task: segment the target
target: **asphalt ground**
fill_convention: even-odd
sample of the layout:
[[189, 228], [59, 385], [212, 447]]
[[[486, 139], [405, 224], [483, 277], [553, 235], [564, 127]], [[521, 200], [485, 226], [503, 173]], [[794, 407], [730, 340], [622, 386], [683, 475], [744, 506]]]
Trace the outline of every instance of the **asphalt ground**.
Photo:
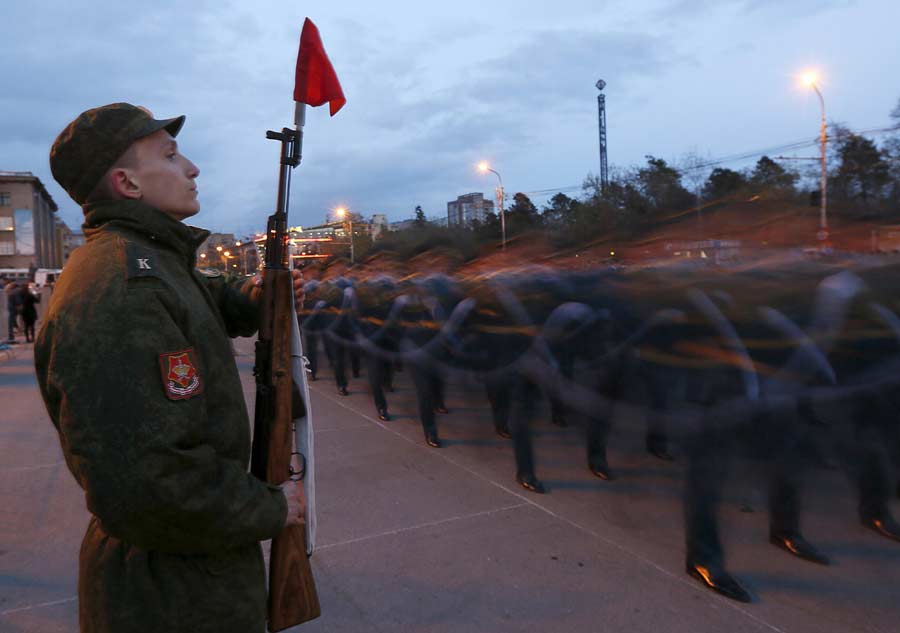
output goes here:
[[[351, 379], [349, 397], [338, 396], [326, 363], [312, 385], [316, 448], [318, 544], [312, 560], [323, 616], [291, 631], [318, 632], [706, 632], [783, 631], [816, 633], [858, 631], [894, 633], [900, 629], [900, 545], [883, 539], [856, 523], [854, 497], [841, 471], [820, 468], [810, 472], [805, 489], [804, 534], [833, 559], [829, 568], [803, 562], [768, 544], [764, 473], [751, 459], [736, 461], [724, 493], [721, 522], [728, 567], [754, 595], [755, 603], [741, 604], [717, 596], [685, 575], [681, 508], [682, 456], [674, 462], [661, 462], [642, 451], [644, 422], [621, 414], [611, 442], [610, 461], [618, 479], [602, 482], [587, 471], [580, 429], [552, 427], [544, 404], [535, 423], [538, 471], [549, 492], [542, 496], [517, 487], [510, 443], [494, 435], [482, 385], [475, 381], [447, 385], [448, 414], [438, 417], [444, 449], [424, 445], [409, 372], [396, 374], [396, 392], [387, 394], [393, 420], [379, 422], [363, 378]], [[82, 495], [65, 466], [55, 432], [43, 408], [34, 377], [30, 346], [18, 346], [15, 360], [0, 356], [0, 632], [77, 632], [76, 580], [78, 548], [88, 520]], [[248, 405], [253, 403], [251, 340], [235, 342]]]

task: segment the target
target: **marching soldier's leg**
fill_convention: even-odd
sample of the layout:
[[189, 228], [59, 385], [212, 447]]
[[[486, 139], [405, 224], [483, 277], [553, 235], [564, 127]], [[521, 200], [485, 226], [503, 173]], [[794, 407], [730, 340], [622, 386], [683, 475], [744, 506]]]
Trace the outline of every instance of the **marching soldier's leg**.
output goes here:
[[343, 345], [336, 341], [331, 336], [327, 335], [324, 337], [326, 352], [331, 362], [333, 368], [337, 390], [340, 395], [344, 396], [349, 395], [347, 388], [347, 381], [345, 367], [345, 357], [346, 351]]
[[900, 542], [900, 525], [891, 514], [888, 504], [891, 493], [890, 477], [887, 463], [888, 459], [883, 446], [878, 446], [875, 442], [875, 438], [868, 438], [854, 453], [855, 463], [850, 467], [855, 478], [859, 496], [859, 514], [861, 523], [882, 536]]
[[513, 442], [516, 466], [516, 480], [522, 487], [533, 492], [540, 493], [545, 492], [544, 486], [535, 475], [535, 462], [531, 429], [531, 420], [535, 406], [537, 387], [524, 377], [518, 376], [514, 380], [514, 385], [512, 391], [512, 403], [510, 409], [510, 430]]
[[438, 436], [435, 415], [434, 391], [430, 369], [421, 365], [422, 360], [411, 364], [411, 372], [415, 388], [420, 418], [426, 442], [430, 446], [436, 448], [441, 447], [441, 442]]
[[[551, 409], [551, 423], [557, 426], [563, 427], [567, 427], [567, 410], [562, 395], [558, 393], [551, 393], [549, 398]], [[560, 382], [564, 384], [572, 382], [574, 371], [574, 364], [572, 351], [568, 349], [562, 349], [557, 354], [557, 359], [559, 363], [559, 370], [562, 379]]]
[[729, 598], [743, 602], [751, 602], [750, 594], [724, 569], [724, 554], [719, 536], [717, 515], [720, 487], [726, 471], [724, 438], [720, 429], [709, 428], [708, 420], [703, 421], [704, 430], [686, 441], [687, 456], [688, 460], [684, 488], [684, 508], [686, 551], [686, 570], [688, 574], [709, 588]]
[[383, 374], [385, 365], [384, 361], [380, 356], [377, 351], [370, 351], [365, 354], [367, 373], [367, 378], [379, 419], [383, 421], [389, 421], [390, 417], [388, 413], [387, 404], [383, 389], [384, 378]]
[[849, 412], [849, 418], [841, 428], [852, 436], [846, 439], [844, 452], [847, 471], [858, 492], [858, 512], [862, 525], [889, 539], [900, 541], [900, 526], [890, 512], [889, 503], [893, 488], [889, 468], [887, 425], [896, 424], [894, 413], [880, 394], [867, 393], [854, 396]]
[[642, 363], [640, 371], [648, 390], [651, 406], [649, 414], [647, 433], [645, 442], [647, 451], [657, 458], [672, 462], [673, 458], [668, 449], [668, 431], [666, 421], [667, 406], [666, 391], [666, 383], [661, 369], [650, 367]]
[[394, 364], [387, 360], [381, 360], [383, 380], [382, 384], [385, 391], [392, 392], [394, 391], [393, 381], [394, 379]]
[[360, 354], [359, 350], [355, 348], [350, 348], [349, 352], [351, 364], [351, 368], [352, 374], [354, 378], [358, 378], [360, 375], [360, 365], [361, 361]]
[[509, 439], [512, 437], [510, 433], [509, 426], [510, 392], [510, 383], [508, 379], [504, 374], [500, 376], [492, 376], [486, 380], [486, 389], [492, 412], [492, 416], [495, 432], [502, 438]]
[[800, 528], [800, 510], [799, 481], [802, 468], [805, 461], [801, 453], [803, 443], [802, 430], [799, 419], [790, 411], [784, 411], [767, 415], [765, 420], [756, 420], [755, 428], [763, 431], [764, 439], [773, 438], [781, 445], [774, 447], [775, 452], [772, 456], [772, 461], [768, 493], [770, 528], [769, 540], [774, 545], [804, 560], [825, 565], [829, 565], [829, 560], [803, 537]]
[[624, 364], [621, 359], [612, 364], [611, 369], [606, 367], [582, 368], [589, 384], [593, 385], [601, 401], [600, 405], [584, 415], [585, 423], [588, 466], [593, 474], [601, 479], [610, 481], [615, 478], [608, 464], [607, 451], [607, 441], [611, 429], [615, 403], [623, 395], [624, 381]]
[[436, 413], [445, 414], [450, 413], [446, 406], [444, 398], [445, 387], [443, 379], [439, 374], [435, 372], [430, 377], [430, 387], [433, 395], [434, 409]]

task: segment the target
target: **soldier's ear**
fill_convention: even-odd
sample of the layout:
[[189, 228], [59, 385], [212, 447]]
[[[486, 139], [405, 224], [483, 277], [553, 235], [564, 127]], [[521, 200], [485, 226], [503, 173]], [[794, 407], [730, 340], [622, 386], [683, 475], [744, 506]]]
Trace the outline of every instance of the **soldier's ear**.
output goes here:
[[107, 173], [108, 185], [115, 198], [122, 199], [140, 199], [142, 195], [141, 187], [136, 174], [133, 170], [123, 167], [114, 167]]

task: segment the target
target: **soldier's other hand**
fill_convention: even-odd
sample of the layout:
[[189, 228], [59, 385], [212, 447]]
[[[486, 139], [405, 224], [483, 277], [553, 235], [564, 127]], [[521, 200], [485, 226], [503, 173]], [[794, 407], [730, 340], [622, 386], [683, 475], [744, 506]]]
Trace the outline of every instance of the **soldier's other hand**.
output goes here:
[[302, 273], [298, 269], [294, 269], [291, 271], [295, 300], [295, 305], [298, 310], [302, 308], [304, 299], [304, 294]]
[[289, 480], [285, 482], [280, 486], [287, 500], [288, 509], [285, 527], [305, 525], [306, 502], [303, 488], [301, 483]]
[[[292, 282], [295, 300], [295, 307], [299, 310], [302, 306], [304, 298], [304, 293], [302, 273], [297, 269], [293, 269], [291, 272]], [[264, 277], [260, 272], [253, 276], [253, 284], [258, 287], [262, 287], [264, 282]]]

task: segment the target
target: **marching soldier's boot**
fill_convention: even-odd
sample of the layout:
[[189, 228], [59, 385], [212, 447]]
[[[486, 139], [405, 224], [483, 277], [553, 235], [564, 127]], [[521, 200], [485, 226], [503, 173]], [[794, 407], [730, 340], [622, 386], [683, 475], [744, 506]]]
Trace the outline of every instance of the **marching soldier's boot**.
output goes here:
[[863, 517], [862, 524], [872, 530], [884, 537], [900, 542], [900, 524], [893, 518], [891, 514], [887, 512], [880, 516], [875, 516]]
[[687, 562], [686, 569], [688, 575], [700, 582], [710, 589], [728, 598], [741, 602], [748, 603], [753, 602], [750, 594], [741, 586], [739, 582], [720, 566], [714, 565], [705, 565]]

